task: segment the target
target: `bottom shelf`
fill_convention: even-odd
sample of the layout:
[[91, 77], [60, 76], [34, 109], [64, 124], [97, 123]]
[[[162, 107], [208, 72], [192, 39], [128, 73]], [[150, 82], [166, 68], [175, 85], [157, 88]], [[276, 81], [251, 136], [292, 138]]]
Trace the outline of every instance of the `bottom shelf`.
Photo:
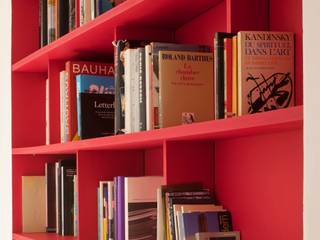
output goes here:
[[70, 236], [63, 236], [53, 233], [13, 233], [13, 240], [76, 240], [77, 238], [78, 237]]

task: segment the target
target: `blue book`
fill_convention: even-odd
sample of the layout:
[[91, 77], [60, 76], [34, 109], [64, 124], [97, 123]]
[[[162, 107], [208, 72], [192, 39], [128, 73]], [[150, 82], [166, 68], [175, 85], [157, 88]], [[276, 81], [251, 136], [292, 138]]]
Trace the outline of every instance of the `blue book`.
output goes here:
[[182, 224], [180, 234], [181, 239], [189, 239], [194, 237], [195, 233], [200, 232], [215, 232], [228, 231], [232, 231], [232, 223], [231, 216], [230, 212], [226, 211], [219, 212], [197, 212], [183, 213], [178, 217]]
[[80, 139], [84, 139], [104, 136], [113, 135], [114, 131], [114, 77], [108, 76], [84, 75], [76, 75], [77, 97], [77, 114], [78, 134]]

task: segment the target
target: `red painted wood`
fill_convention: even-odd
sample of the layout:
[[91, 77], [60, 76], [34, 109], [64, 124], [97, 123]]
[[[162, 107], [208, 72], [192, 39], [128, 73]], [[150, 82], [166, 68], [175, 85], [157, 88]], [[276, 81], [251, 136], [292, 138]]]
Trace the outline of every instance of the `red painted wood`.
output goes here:
[[13, 232], [22, 232], [22, 187], [21, 176], [45, 176], [45, 162], [52, 162], [57, 161], [66, 156], [46, 156], [12, 156], [12, 182], [13, 198], [12, 196], [13, 202]]
[[193, 20], [186, 23], [176, 29], [176, 33], [175, 37], [177, 42], [186, 43], [199, 44], [203, 44], [213, 47], [214, 37], [214, 32], [219, 31], [225, 32], [226, 30], [227, 19], [226, 16], [226, 6], [225, 1], [221, 1], [213, 8], [212, 8], [193, 19]]
[[302, 23], [302, 0], [282, 0], [280, 5], [278, 0], [270, 0], [270, 29], [276, 31], [290, 31], [295, 33], [295, 76], [296, 98], [296, 103], [299, 105], [303, 104], [303, 55], [302, 40], [303, 36]]
[[177, 184], [189, 182], [198, 182], [202, 183], [204, 187], [212, 189], [214, 178], [213, 179], [214, 169], [214, 141], [175, 141], [173, 142], [169, 141], [165, 142], [164, 149], [164, 175], [167, 184]]
[[13, 71], [27, 71], [44, 72], [47, 68], [47, 63], [49, 59], [63, 60], [86, 57], [97, 58], [96, 54], [113, 56], [113, 47], [111, 43], [114, 37], [113, 29], [118, 26], [133, 26], [174, 29], [204, 12], [214, 6], [219, 0], [205, 0], [193, 2], [192, 5], [186, 4], [184, 0], [157, 0], [156, 5], [153, 1], [145, 0], [129, 0], [103, 14], [94, 20], [75, 30], [49, 45], [35, 52], [13, 65]]
[[26, 1], [14, 0], [12, 2], [12, 62], [14, 63], [30, 54], [35, 51], [39, 48], [39, 0], [30, 0]]
[[13, 236], [13, 240], [74, 240], [78, 239], [77, 237], [69, 236], [61, 236], [56, 234], [42, 233], [34, 233], [24, 234], [14, 233]]
[[100, 180], [113, 180], [113, 176], [142, 176], [144, 173], [144, 162], [143, 151], [139, 150], [134, 151], [82, 151], [78, 152], [77, 157], [78, 192], [79, 216], [79, 239], [97, 239], [98, 226], [97, 225], [97, 189]]
[[291, 131], [216, 141], [215, 170], [215, 187], [217, 196], [223, 205], [232, 212], [234, 230], [241, 230], [241, 239], [252, 240], [268, 240], [272, 239], [277, 240], [283, 239], [298, 240], [303, 239], [302, 233], [303, 193], [303, 149], [302, 151], [303, 140], [302, 129]]
[[46, 74], [38, 74], [28, 73], [24, 74], [20, 73], [13, 73], [12, 76], [12, 116], [12, 143], [13, 147], [23, 147], [40, 145], [45, 144], [45, 84]]
[[162, 146], [158, 148], [147, 149], [144, 151], [145, 169], [145, 175], [159, 176], [163, 176], [163, 148]]
[[60, 143], [60, 71], [64, 70], [65, 68], [65, 62], [61, 61], [58, 61], [50, 60], [48, 64], [49, 91], [49, 105], [50, 105], [49, 109], [50, 135], [50, 143]]
[[163, 140], [191, 140], [231, 138], [248, 135], [252, 135], [269, 132], [276, 132], [293, 129], [301, 129], [303, 124], [303, 106], [295, 107], [250, 115], [241, 116], [241, 117], [217, 120], [180, 126], [130, 134], [84, 140], [62, 144], [55, 144], [47, 146], [43, 146], [24, 148], [17, 148], [13, 149], [13, 155], [26, 154], [41, 154], [74, 153], [79, 150], [112, 149], [120, 149], [141, 148], [145, 149], [163, 145]]

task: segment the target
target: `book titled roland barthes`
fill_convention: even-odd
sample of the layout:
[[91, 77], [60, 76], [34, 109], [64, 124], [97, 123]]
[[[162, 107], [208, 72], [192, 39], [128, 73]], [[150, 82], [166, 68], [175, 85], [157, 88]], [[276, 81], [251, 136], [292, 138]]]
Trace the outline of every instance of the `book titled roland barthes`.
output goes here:
[[213, 57], [212, 53], [177, 51], [159, 51], [159, 70], [160, 92], [160, 127], [168, 127], [178, 125], [211, 120], [214, 118], [213, 81]]

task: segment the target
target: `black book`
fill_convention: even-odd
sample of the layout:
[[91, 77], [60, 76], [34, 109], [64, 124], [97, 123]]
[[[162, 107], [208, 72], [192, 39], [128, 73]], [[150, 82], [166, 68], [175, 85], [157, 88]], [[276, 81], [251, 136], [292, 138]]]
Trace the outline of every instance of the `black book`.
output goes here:
[[47, 20], [47, 0], [40, 0], [40, 35], [40, 47], [44, 47], [48, 43], [47, 39], [48, 35], [47, 29], [48, 31]]
[[62, 235], [74, 235], [74, 175], [76, 175], [76, 169], [75, 162], [74, 164], [68, 165], [61, 165], [61, 210], [62, 208], [61, 215], [62, 223], [61, 227], [62, 231]]
[[149, 42], [137, 40], [119, 40], [114, 42], [115, 48], [114, 54], [115, 68], [115, 134], [123, 134], [125, 127], [125, 110], [124, 79], [124, 65], [123, 58], [122, 54], [125, 49], [130, 48], [144, 47]]
[[231, 33], [221, 32], [217, 32], [215, 33], [214, 42], [214, 68], [215, 76], [214, 80], [215, 98], [215, 119], [223, 119], [225, 115], [225, 111], [224, 100], [225, 102], [224, 90], [225, 86], [224, 81], [225, 76], [224, 61], [224, 39], [227, 38], [231, 38], [237, 34]]
[[69, 2], [65, 0], [58, 0], [58, 37], [60, 37], [64, 35], [69, 32]]
[[46, 231], [49, 232], [56, 232], [56, 180], [55, 167], [55, 163], [46, 163], [45, 166], [46, 189], [46, 198], [47, 214], [46, 219], [47, 217], [47, 226]]

